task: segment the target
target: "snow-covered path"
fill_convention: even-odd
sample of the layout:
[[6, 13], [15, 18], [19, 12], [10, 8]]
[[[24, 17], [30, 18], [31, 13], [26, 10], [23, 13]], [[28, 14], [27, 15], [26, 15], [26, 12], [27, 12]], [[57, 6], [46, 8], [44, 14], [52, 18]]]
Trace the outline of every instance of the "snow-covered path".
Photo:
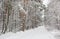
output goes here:
[[10, 32], [0, 36], [0, 39], [55, 39], [53, 35], [46, 30], [44, 26], [41, 26], [41, 27], [29, 30], [28, 30], [24, 32], [21, 31], [21, 32], [14, 33]]

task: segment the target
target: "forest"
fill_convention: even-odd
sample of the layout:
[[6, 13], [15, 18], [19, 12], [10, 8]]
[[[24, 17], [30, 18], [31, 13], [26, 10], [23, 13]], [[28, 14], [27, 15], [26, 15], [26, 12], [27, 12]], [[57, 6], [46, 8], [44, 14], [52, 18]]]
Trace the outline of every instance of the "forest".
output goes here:
[[46, 9], [46, 8], [42, 1], [40, 0], [0, 0], [0, 33], [13, 32], [22, 31], [35, 28], [39, 26], [42, 26], [44, 23], [44, 12]]

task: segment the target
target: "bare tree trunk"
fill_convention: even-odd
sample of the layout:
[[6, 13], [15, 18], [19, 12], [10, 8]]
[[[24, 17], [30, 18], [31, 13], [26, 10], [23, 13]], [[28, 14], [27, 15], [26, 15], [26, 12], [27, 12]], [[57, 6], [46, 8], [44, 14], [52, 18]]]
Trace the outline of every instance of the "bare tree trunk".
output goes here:
[[[2, 33], [5, 33], [6, 29], [6, 22], [5, 24], [6, 20], [6, 9], [5, 12], [3, 10], [3, 24], [2, 29]], [[5, 3], [4, 1], [3, 8], [5, 9], [7, 7], [4, 7]]]
[[22, 19], [21, 27], [22, 25], [22, 27], [23, 32], [26, 26], [25, 24], [26, 16], [25, 12], [23, 10], [21, 13], [21, 10], [19, 14], [21, 21]]
[[[5, 11], [3, 13], [3, 27], [2, 32], [5, 33], [7, 30], [7, 28], [9, 21], [10, 9], [11, 8], [10, 1], [6, 0], [4, 2], [4, 6], [3, 6]], [[5, 16], [4, 17], [4, 15], [5, 15]], [[4, 31], [5, 32], [3, 32], [3, 31]]]

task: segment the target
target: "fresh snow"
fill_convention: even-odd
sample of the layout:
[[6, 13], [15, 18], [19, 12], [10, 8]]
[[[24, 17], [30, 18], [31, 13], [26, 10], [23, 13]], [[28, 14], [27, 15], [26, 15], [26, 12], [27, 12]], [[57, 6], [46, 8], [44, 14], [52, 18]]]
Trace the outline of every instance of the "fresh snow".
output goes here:
[[10, 32], [0, 36], [0, 39], [55, 39], [53, 34], [49, 33], [45, 28], [44, 26], [40, 26], [40, 27], [33, 29], [23, 31], [25, 32], [22, 31], [14, 33]]

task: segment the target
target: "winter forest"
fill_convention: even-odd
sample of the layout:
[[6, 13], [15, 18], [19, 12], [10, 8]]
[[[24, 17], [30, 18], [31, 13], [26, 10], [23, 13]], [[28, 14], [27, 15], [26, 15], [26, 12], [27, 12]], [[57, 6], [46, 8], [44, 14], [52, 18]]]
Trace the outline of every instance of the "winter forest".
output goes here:
[[2, 33], [9, 32], [7, 31], [11, 32], [10, 31], [16, 32], [17, 31], [21, 31], [22, 29], [22, 31], [26, 30], [37, 27], [43, 25], [44, 17], [43, 19], [44, 12], [46, 8], [45, 9], [45, 5], [43, 5], [42, 1], [38, 0], [2, 0], [0, 4], [0, 23], [1, 23], [0, 27], [0, 31], [2, 31]]
[[[39, 30], [40, 31], [42, 29], [42, 31], [46, 32], [44, 30], [46, 29], [48, 32], [52, 33], [54, 35], [54, 39], [56, 37], [56, 39], [59, 39], [60, 38], [60, 0], [46, 0], [46, 1], [45, 0], [0, 0], [0, 36], [1, 34], [4, 34], [8, 32], [14, 32], [15, 34], [16, 32], [23, 31], [24, 32], [28, 30], [31, 30], [31, 29], [39, 28], [39, 29], [36, 29], [36, 30]], [[43, 28], [41, 28], [42, 27], [44, 26], [44, 30], [43, 30]], [[6, 38], [1, 38], [1, 39], [6, 39]], [[24, 39], [24, 38], [20, 38], [20, 39]], [[17, 38], [14, 38], [17, 39]], [[59, 33], [57, 34], [57, 33]], [[32, 38], [32, 39], [34, 39]], [[40, 28], [41, 28], [41, 29]], [[55, 32], [56, 32], [56, 33]], [[58, 35], [59, 34], [59, 35]], [[36, 38], [37, 39], [37, 38]], [[40, 38], [41, 39], [41, 38]], [[48, 38], [47, 39], [48, 39]], [[50, 38], [49, 39], [50, 39]]]

